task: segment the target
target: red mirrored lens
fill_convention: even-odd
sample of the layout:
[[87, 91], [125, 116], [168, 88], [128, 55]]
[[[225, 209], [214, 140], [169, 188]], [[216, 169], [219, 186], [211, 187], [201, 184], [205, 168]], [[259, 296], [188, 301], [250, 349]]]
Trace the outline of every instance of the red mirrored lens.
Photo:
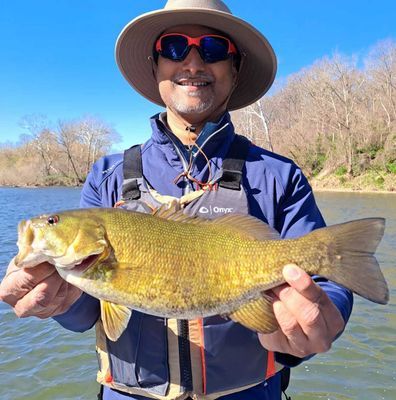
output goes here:
[[237, 52], [235, 47], [228, 38], [218, 35], [204, 35], [197, 37], [192, 37], [182, 34], [171, 33], [163, 35], [156, 41], [156, 51], [164, 57], [176, 61], [180, 61], [184, 60], [192, 46], [196, 46], [204, 62], [211, 63], [227, 59], [232, 54], [236, 54]]

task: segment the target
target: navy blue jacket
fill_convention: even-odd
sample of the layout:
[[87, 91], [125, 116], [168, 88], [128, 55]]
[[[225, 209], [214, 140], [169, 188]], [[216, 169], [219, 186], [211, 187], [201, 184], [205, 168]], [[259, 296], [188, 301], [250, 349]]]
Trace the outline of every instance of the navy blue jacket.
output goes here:
[[[318, 209], [310, 186], [299, 168], [291, 160], [253, 145], [250, 147], [243, 176], [243, 185], [248, 197], [250, 214], [266, 222], [280, 232], [282, 238], [291, 238], [300, 236], [325, 225], [324, 221]], [[190, 154], [183, 144], [168, 130], [157, 115], [151, 119], [152, 137], [144, 145], [142, 151], [142, 160], [145, 179], [161, 194], [182, 197], [188, 185], [190, 190], [194, 190], [194, 185], [182, 179], [174, 184], [174, 179], [183, 171], [190, 158]], [[104, 157], [96, 162], [85, 183], [80, 202], [81, 207], [112, 207], [120, 198], [123, 179], [123, 154], [117, 154]], [[229, 114], [225, 113], [218, 123], [207, 123], [198, 138], [196, 143], [200, 146], [210, 161], [210, 168], [200, 152], [192, 151], [193, 160], [191, 175], [199, 181], [208, 181], [209, 172], [213, 175], [218, 171], [235, 135]], [[94, 325], [99, 316], [99, 302], [84, 293], [79, 300], [65, 313], [55, 318], [65, 328], [75, 331], [85, 331]], [[225, 396], [226, 400], [253, 399], [267, 400], [280, 398], [280, 378], [278, 374], [264, 383], [236, 394]], [[324, 290], [340, 311], [346, 322], [352, 309], [353, 300], [351, 292], [331, 282], [320, 280], [319, 284]], [[291, 367], [299, 364], [302, 360], [293, 356], [277, 353], [276, 361]], [[104, 399], [124, 399], [132, 397], [105, 388]], [[136, 395], [131, 398], [142, 398]]]

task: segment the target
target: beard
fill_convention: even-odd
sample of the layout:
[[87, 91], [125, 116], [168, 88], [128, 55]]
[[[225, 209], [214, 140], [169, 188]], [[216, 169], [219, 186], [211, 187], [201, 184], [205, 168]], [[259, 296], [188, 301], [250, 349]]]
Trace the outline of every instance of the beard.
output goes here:
[[[215, 95], [213, 87], [210, 86], [214, 82], [214, 78], [211, 75], [203, 73], [192, 74], [184, 71], [174, 76], [170, 83], [172, 90], [168, 91], [167, 102], [167, 106], [168, 106], [179, 114], [198, 114], [207, 112], [214, 106], [215, 100]], [[201, 79], [210, 85], [206, 87], [202, 87], [199, 91], [190, 91], [177, 83], [183, 79], [190, 79], [194, 80]]]
[[214, 95], [207, 96], [209, 95], [204, 96], [207, 98], [202, 98], [198, 92], [193, 94], [188, 94], [188, 97], [196, 100], [191, 102], [187, 101], [183, 101], [182, 97], [175, 94], [170, 96], [169, 99], [170, 100], [168, 106], [172, 109], [180, 114], [189, 114], [196, 113], [198, 114], [203, 113], [209, 110], [213, 107], [214, 103]]

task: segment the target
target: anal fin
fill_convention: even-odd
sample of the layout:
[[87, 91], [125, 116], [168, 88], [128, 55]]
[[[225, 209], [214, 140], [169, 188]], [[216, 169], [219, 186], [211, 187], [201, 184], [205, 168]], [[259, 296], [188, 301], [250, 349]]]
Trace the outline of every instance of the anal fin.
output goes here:
[[271, 333], [278, 329], [279, 326], [275, 317], [273, 310], [272, 301], [263, 294], [264, 296], [247, 303], [234, 312], [229, 315], [232, 320], [239, 323], [252, 330], [261, 333]]
[[100, 302], [101, 308], [101, 316], [105, 333], [108, 338], [112, 341], [116, 341], [121, 335], [127, 327], [132, 313], [132, 310], [124, 306], [119, 305], [109, 302], [101, 300]]

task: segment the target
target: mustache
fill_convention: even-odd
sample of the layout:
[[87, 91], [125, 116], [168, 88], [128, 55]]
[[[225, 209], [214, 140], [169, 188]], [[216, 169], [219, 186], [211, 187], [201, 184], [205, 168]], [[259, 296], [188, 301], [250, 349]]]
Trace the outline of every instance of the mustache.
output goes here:
[[204, 73], [190, 74], [192, 73], [186, 72], [179, 72], [181, 73], [177, 73], [173, 78], [173, 81], [188, 80], [203, 80], [206, 82], [210, 83], [214, 82], [214, 77], [208, 74]]

